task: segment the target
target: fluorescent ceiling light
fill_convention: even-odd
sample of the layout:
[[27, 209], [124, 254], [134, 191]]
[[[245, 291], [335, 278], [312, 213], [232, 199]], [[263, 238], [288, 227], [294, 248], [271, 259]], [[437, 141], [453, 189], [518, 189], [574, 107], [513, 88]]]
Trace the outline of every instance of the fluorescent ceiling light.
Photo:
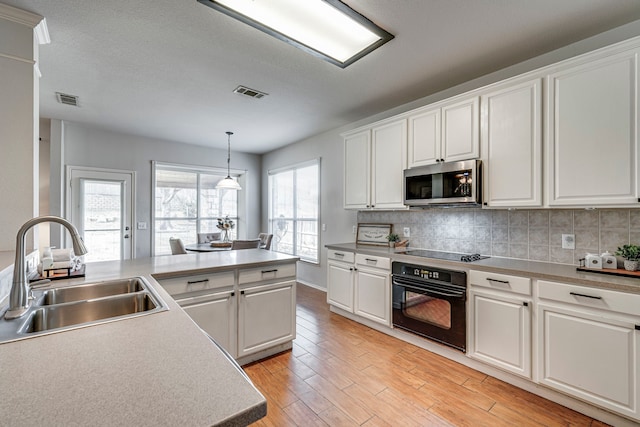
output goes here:
[[343, 68], [344, 68], [395, 37], [338, 0], [198, 0], [199, 2], [248, 24], [262, 31]]

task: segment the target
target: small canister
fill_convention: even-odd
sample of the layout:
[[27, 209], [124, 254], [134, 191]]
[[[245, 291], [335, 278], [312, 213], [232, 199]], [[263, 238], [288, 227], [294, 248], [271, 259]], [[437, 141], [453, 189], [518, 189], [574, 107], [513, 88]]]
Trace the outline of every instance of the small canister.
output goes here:
[[617, 269], [617, 261], [616, 257], [607, 251], [601, 254], [602, 264], [602, 268], [605, 269]]
[[603, 267], [602, 263], [602, 259], [599, 255], [587, 253], [585, 259], [585, 266], [589, 268], [600, 269], [604, 268]]

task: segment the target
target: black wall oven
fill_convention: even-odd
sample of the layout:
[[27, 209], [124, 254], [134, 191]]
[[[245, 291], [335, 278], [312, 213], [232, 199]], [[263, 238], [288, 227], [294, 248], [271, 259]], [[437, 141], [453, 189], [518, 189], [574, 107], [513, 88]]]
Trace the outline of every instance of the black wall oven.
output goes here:
[[448, 270], [398, 262], [393, 262], [392, 269], [392, 322], [394, 327], [401, 328], [465, 352], [466, 348], [466, 273], [461, 271]]

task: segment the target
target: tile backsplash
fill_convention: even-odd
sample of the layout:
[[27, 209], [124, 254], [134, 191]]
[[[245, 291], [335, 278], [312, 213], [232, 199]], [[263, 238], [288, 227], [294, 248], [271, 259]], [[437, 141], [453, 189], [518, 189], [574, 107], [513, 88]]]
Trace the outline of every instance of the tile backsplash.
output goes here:
[[[590, 210], [570, 209], [494, 210], [470, 208], [433, 208], [421, 210], [397, 211], [358, 211], [358, 223], [392, 223], [394, 232], [402, 236], [404, 227], [410, 227], [410, 247], [467, 253], [479, 253], [487, 255], [566, 264], [576, 264], [588, 253], [614, 252], [620, 246], [631, 243], [640, 244], [640, 209], [604, 209]], [[562, 234], [575, 234], [575, 249], [562, 249]]]

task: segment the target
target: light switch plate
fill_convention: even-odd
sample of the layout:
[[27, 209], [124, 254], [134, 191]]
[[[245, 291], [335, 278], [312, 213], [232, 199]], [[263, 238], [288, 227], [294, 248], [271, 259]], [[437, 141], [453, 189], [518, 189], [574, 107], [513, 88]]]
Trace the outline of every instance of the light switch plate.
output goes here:
[[147, 223], [145, 222], [138, 222], [137, 225], [137, 229], [140, 230], [146, 230], [147, 228]]
[[575, 249], [575, 235], [573, 234], [562, 234], [562, 248], [565, 249]]

